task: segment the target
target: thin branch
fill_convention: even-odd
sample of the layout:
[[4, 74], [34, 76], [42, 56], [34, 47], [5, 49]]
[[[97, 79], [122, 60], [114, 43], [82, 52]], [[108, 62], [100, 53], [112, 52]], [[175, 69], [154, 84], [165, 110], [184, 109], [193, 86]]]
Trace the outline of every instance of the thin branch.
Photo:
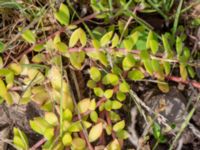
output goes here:
[[[89, 141], [88, 133], [84, 126], [82, 122], [82, 117], [78, 109], [78, 105], [75, 99], [74, 93], [73, 93], [69, 80], [67, 72], [66, 75], [65, 74], [69, 88], [73, 102], [75, 109], [78, 115], [77, 114], [78, 119], [80, 122], [83, 129], [82, 132], [85, 140], [88, 146], [89, 150], [94, 150], [94, 149], [90, 142]], [[77, 80], [75, 75], [73, 71], [71, 69], [70, 71], [74, 82], [76, 82], [78, 81], [74, 81]]]
[[184, 80], [180, 77], [172, 76], [168, 76], [165, 78], [178, 83], [189, 84], [193, 85], [194, 87], [200, 90], [200, 82], [198, 82], [194, 80]]
[[29, 149], [30, 150], [37, 150], [46, 140], [47, 139], [43, 138], [40, 140]]

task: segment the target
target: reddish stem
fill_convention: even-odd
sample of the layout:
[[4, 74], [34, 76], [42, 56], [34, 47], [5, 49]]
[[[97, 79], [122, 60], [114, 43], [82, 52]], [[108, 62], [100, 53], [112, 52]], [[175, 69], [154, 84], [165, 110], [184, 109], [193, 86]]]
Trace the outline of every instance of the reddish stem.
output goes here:
[[[106, 111], [105, 116], [106, 114], [106, 118], [108, 125], [112, 127], [112, 123], [108, 113], [108, 111]], [[112, 131], [112, 138], [115, 139], [116, 139], [115, 133]]]
[[200, 83], [196, 81], [192, 80], [184, 80], [180, 77], [172, 76], [168, 76], [165, 78], [178, 83], [189, 84], [193, 85], [194, 87], [200, 90]]
[[87, 139], [82, 131], [79, 132], [79, 133], [82, 139], [83, 138], [84, 139], [88, 146], [89, 150], [94, 150], [93, 146], [91, 144]]
[[34, 145], [28, 150], [37, 150], [37, 148], [39, 148], [46, 140], [47, 139], [43, 138], [42, 139], [38, 141], [35, 145]]
[[[99, 140], [99, 143], [97, 144], [103, 145], [107, 144], [105, 142], [105, 136], [104, 129]], [[99, 117], [104, 120], [105, 116], [105, 111], [104, 111], [100, 112], [100, 113]]]

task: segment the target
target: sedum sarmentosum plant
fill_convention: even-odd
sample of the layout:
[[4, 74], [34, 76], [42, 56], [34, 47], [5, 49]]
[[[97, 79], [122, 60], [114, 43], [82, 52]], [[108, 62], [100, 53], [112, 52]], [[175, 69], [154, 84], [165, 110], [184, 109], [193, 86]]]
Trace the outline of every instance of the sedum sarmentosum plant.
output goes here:
[[[35, 31], [27, 30], [21, 35], [23, 39], [34, 46], [33, 50], [35, 54], [31, 60], [25, 54], [18, 63], [12, 63], [3, 69], [3, 62], [0, 58], [0, 99], [1, 102], [6, 101], [8, 105], [15, 104], [26, 104], [31, 101], [35, 102], [44, 112], [43, 116], [37, 117], [30, 121], [30, 125], [33, 130], [39, 134], [43, 135], [47, 142], [41, 148], [45, 150], [61, 150], [66, 148], [70, 148], [74, 150], [82, 150], [89, 149], [90, 145], [96, 145], [106, 135], [110, 140], [106, 141], [105, 149], [111, 150], [115, 147], [121, 149], [120, 145], [129, 135], [125, 128], [125, 121], [121, 119], [117, 111], [122, 108], [130, 89], [129, 81], [136, 82], [149, 78], [156, 79], [158, 87], [162, 92], [169, 92], [169, 87], [165, 79], [171, 73], [172, 65], [179, 68], [182, 79], [185, 80], [189, 77], [194, 77], [194, 72], [192, 68], [188, 63], [190, 58], [190, 52], [188, 48], [183, 45], [184, 37], [179, 35], [174, 39], [169, 32], [159, 37], [152, 31], [147, 31], [144, 27], [140, 26], [130, 30], [123, 31], [125, 24], [121, 21], [118, 22], [118, 27], [111, 26], [107, 29], [99, 27], [91, 30], [92, 38], [89, 38], [83, 28], [74, 25], [70, 25], [70, 10], [65, 4], [61, 4], [59, 10], [53, 15], [61, 25], [65, 25], [72, 33], [71, 35], [65, 34], [70, 37], [68, 41], [63, 41], [60, 36], [61, 31], [56, 35], [43, 43], [37, 43], [38, 38], [34, 32]], [[77, 70], [82, 70], [85, 66], [89, 67], [88, 71], [90, 78], [87, 82], [87, 86], [93, 91], [93, 95], [89, 98], [78, 100], [77, 107], [72, 98], [69, 84], [66, 79], [66, 71], [62, 64], [67, 63], [67, 67], [69, 66]], [[29, 148], [26, 136], [23, 132], [16, 128], [14, 130], [14, 143], [18, 149], [25, 150]], [[20, 92], [11, 89], [17, 86], [21, 87]], [[94, 2], [93, 9], [99, 10]], [[14, 82], [17, 77], [20, 82]], [[122, 0], [120, 4], [124, 4]]]

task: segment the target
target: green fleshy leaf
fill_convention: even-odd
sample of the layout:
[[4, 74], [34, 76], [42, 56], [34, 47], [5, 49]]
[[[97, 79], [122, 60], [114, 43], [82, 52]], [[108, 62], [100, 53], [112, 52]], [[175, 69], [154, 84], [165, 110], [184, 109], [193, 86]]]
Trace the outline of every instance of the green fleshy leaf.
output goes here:
[[183, 46], [182, 41], [180, 37], [177, 37], [176, 42], [176, 51], [178, 56], [180, 56], [182, 52], [183, 48]]
[[101, 73], [98, 68], [94, 67], [91, 67], [90, 70], [89, 69], [91, 79], [97, 82], [101, 80]]
[[130, 69], [135, 65], [136, 61], [134, 57], [132, 56], [134, 55], [128, 54], [123, 60], [122, 65], [124, 70], [126, 71]]
[[92, 80], [88, 80], [87, 84], [87, 88], [88, 87], [92, 89], [96, 87], [96, 82]]
[[111, 100], [107, 100], [104, 105], [105, 109], [108, 111], [110, 111], [112, 108], [112, 101]]
[[113, 39], [112, 40], [112, 44], [111, 48], [112, 48], [116, 47], [119, 43], [118, 44], [119, 40], [119, 36], [115, 33]]
[[118, 100], [120, 101], [124, 101], [126, 98], [126, 94], [122, 92], [118, 91], [120, 92], [117, 92], [117, 96], [116, 94]]
[[104, 95], [104, 92], [101, 88], [97, 87], [95, 89], [94, 87], [94, 92], [96, 96], [101, 97]]
[[91, 129], [88, 136], [89, 137], [89, 141], [92, 142], [96, 141], [101, 135], [103, 130], [103, 124], [101, 123], [97, 123], [99, 124], [94, 125]]
[[63, 119], [69, 121], [71, 121], [73, 116], [71, 110], [69, 109], [65, 109], [63, 113]]
[[48, 122], [44, 119], [40, 117], [36, 117], [36, 118], [33, 119], [35, 120], [31, 120], [30, 123], [31, 128], [36, 132], [43, 135], [45, 131], [49, 126], [50, 128], [50, 124], [48, 124]]
[[74, 47], [77, 43], [79, 39], [80, 41], [83, 47], [84, 46], [85, 46], [87, 42], [87, 39], [86, 34], [84, 30], [80, 28], [79, 28], [75, 30], [72, 34], [69, 41], [69, 47]]
[[98, 115], [96, 111], [92, 111], [90, 114], [90, 119], [95, 123], [97, 123], [98, 117]]
[[83, 150], [87, 147], [86, 146], [85, 140], [77, 137], [78, 138], [73, 138], [72, 144], [70, 145], [72, 145], [72, 149], [77, 150]]
[[45, 112], [45, 117], [44, 117], [47, 122], [51, 125], [56, 126], [58, 123], [58, 119], [56, 115], [52, 112]]
[[58, 51], [62, 53], [66, 53], [68, 50], [68, 48], [66, 44], [62, 42], [59, 42], [55, 44], [55, 46]]
[[72, 65], [77, 69], [81, 69], [82, 65], [83, 61], [84, 63], [85, 57], [85, 52], [83, 51], [79, 51], [81, 52], [74, 52], [70, 53], [70, 58], [69, 58]]
[[147, 59], [143, 61], [146, 71], [151, 75], [153, 75], [153, 69], [152, 64], [150, 59]]
[[19, 129], [14, 127], [13, 129], [14, 135], [13, 142], [16, 147], [17, 145], [17, 148], [24, 150], [28, 150], [29, 148], [28, 138], [27, 137], [24, 132], [23, 132]]
[[65, 146], [70, 146], [72, 142], [72, 137], [69, 133], [65, 133], [63, 137], [62, 138], [62, 142], [64, 145]]
[[183, 80], [187, 80], [188, 75], [186, 67], [184, 64], [180, 64], [179, 69], [180, 67], [180, 73], [181, 77]]
[[187, 66], [187, 69], [190, 77], [193, 78], [194, 78], [196, 73], [195, 73], [194, 69], [190, 66]]
[[168, 93], [170, 89], [169, 90], [169, 86], [167, 82], [163, 82], [165, 83], [159, 83], [157, 84], [159, 89], [164, 93]]
[[110, 84], [114, 85], [118, 84], [119, 80], [119, 77], [116, 75], [112, 73], [110, 73], [106, 74], [103, 78], [102, 82], [104, 82], [102, 83], [106, 85]]
[[111, 89], [109, 89], [104, 92], [104, 96], [108, 99], [110, 99], [113, 95], [113, 90]]
[[44, 136], [47, 140], [51, 140], [53, 138], [54, 134], [54, 128], [53, 127], [50, 127], [46, 128], [46, 129], [43, 134]]
[[13, 101], [11, 95], [9, 94], [7, 89], [3, 81], [0, 79], [0, 90], [1, 88], [0, 93], [0, 97], [1, 97], [6, 100], [7, 104], [11, 105]]
[[140, 80], [142, 80], [144, 78], [144, 74], [139, 70], [133, 70], [128, 73], [128, 78], [135, 81]]
[[111, 32], [107, 32], [101, 39], [100, 42], [102, 47], [103, 47], [109, 43], [110, 43], [111, 38], [113, 34], [113, 31], [109, 31]]
[[60, 6], [59, 11], [54, 14], [55, 18], [63, 25], [68, 25], [69, 24], [70, 16], [69, 10], [67, 6], [66, 5], [62, 3]]
[[120, 91], [124, 93], [125, 93], [129, 92], [130, 88], [129, 84], [128, 83], [124, 81], [125, 82], [120, 83], [119, 88]]
[[159, 45], [156, 37], [152, 31], [150, 31], [147, 38], [146, 46], [147, 50], [149, 48], [151, 48], [152, 53], [155, 54], [156, 54], [157, 50], [158, 52]]
[[123, 129], [124, 129], [125, 125], [125, 121], [123, 120], [119, 122], [114, 125], [113, 128], [114, 131], [117, 132]]
[[161, 133], [161, 128], [159, 124], [155, 122], [154, 121], [153, 128], [153, 134], [156, 139], [159, 140]]
[[85, 113], [87, 110], [88, 112], [88, 110], [90, 106], [90, 99], [88, 98], [86, 98], [82, 100], [78, 103], [78, 109], [80, 113]]
[[31, 30], [27, 30], [22, 33], [22, 36], [27, 42], [31, 43], [35, 43], [36, 41], [36, 36]]
[[140, 56], [143, 61], [151, 59], [150, 58], [150, 56], [148, 51], [147, 50], [143, 50], [140, 52]]
[[112, 109], [117, 110], [115, 109], [120, 109], [122, 107], [122, 103], [118, 102], [120, 101], [115, 100], [113, 101], [112, 102]]
[[5, 47], [4, 43], [0, 41], [0, 53], [3, 53], [4, 51], [4, 47]]
[[129, 133], [125, 130], [121, 130], [117, 132], [116, 135], [119, 139], [127, 139], [129, 137]]
[[163, 64], [166, 76], [167, 75], [169, 75], [171, 70], [171, 64], [168, 62], [163, 62]]

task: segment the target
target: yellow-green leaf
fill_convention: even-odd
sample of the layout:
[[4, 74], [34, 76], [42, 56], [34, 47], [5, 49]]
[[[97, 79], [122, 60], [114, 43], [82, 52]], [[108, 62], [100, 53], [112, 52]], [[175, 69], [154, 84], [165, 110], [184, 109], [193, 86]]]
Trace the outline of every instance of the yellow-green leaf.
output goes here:
[[69, 109], [65, 109], [63, 113], [63, 119], [69, 121], [71, 121], [73, 116], [71, 110]]
[[158, 41], [156, 40], [151, 40], [150, 43], [150, 47], [152, 51], [153, 54], [156, 54], [158, 50], [159, 46]]
[[182, 52], [183, 48], [183, 46], [182, 41], [180, 37], [177, 37], [176, 42], [176, 51], [178, 56], [180, 56]]
[[66, 5], [62, 3], [60, 6], [59, 11], [54, 14], [56, 19], [63, 25], [68, 25], [69, 24], [70, 16], [69, 10], [67, 6]]
[[74, 47], [77, 43], [79, 39], [80, 41], [83, 47], [84, 46], [85, 46], [87, 42], [87, 38], [85, 33], [83, 29], [79, 28], [75, 30], [72, 34], [69, 41], [69, 47]]
[[144, 78], [144, 74], [139, 70], [133, 70], [128, 73], [128, 77], [129, 79], [137, 81], [138, 80], [142, 80]]
[[119, 41], [119, 37], [115, 32], [113, 39], [112, 40], [112, 44], [111, 48], [113, 48], [117, 46]]
[[115, 100], [113, 101], [112, 102], [112, 109], [117, 110], [115, 109], [120, 109], [122, 107], [122, 103], [116, 100]]
[[89, 110], [95, 110], [96, 108], [96, 103], [95, 99], [93, 99], [90, 101], [90, 105]]
[[108, 63], [107, 57], [106, 57], [105, 53], [101, 51], [101, 52], [97, 50], [96, 51], [88, 52], [87, 53], [88, 56], [94, 60], [99, 60], [103, 65], [107, 67]]
[[76, 29], [72, 34], [69, 41], [69, 47], [74, 47], [78, 41], [79, 39], [79, 29]]
[[54, 134], [54, 128], [53, 127], [50, 127], [46, 128], [43, 134], [44, 136], [47, 140], [51, 140], [53, 138]]
[[48, 73], [48, 77], [51, 83], [52, 87], [58, 91], [60, 91], [61, 87], [61, 79], [62, 81], [61, 73], [58, 67], [56, 66], [52, 66], [52, 68], [50, 69]]
[[59, 42], [55, 44], [56, 49], [62, 53], [66, 53], [68, 50], [68, 48], [66, 44], [62, 42]]
[[10, 106], [12, 103], [12, 98], [10, 94], [9, 94], [7, 89], [3, 81], [3, 80], [0, 79], [0, 90], [1, 88], [0, 93], [0, 97], [1, 97], [6, 100], [6, 101]]
[[93, 45], [95, 49], [99, 49], [101, 45], [100, 46], [100, 41], [99, 41], [95, 39], [92, 40], [92, 45]]
[[131, 38], [128, 38], [123, 40], [123, 44], [126, 50], [130, 51], [131, 50], [132, 50], [134, 44]]
[[69, 133], [65, 133], [63, 137], [62, 138], [62, 142], [64, 145], [65, 146], [70, 146], [72, 142], [72, 137]]
[[181, 77], [183, 80], [187, 80], [188, 75], [187, 72], [186, 66], [184, 64], [180, 64], [179, 69], [180, 67], [180, 73]]
[[125, 121], [123, 120], [119, 122], [114, 125], [113, 128], [114, 131], [117, 132], [123, 129], [124, 129], [125, 125]]
[[49, 126], [50, 128], [50, 124], [48, 124], [48, 122], [44, 119], [40, 117], [36, 117], [36, 118], [33, 119], [35, 120], [30, 120], [30, 125], [33, 130], [38, 133], [43, 135], [45, 131]]
[[107, 32], [100, 40], [101, 46], [103, 47], [109, 43], [110, 43], [111, 38], [113, 34], [113, 31], [109, 31], [111, 32]]
[[171, 64], [170, 63], [165, 61], [164, 63], [163, 61], [163, 64], [166, 76], [167, 75], [169, 75], [171, 70]]
[[81, 52], [74, 52], [70, 53], [70, 58], [69, 58], [72, 65], [77, 69], [81, 69], [82, 65], [83, 61], [84, 63], [85, 57], [85, 52], [83, 51], [79, 51]]
[[119, 80], [119, 77], [116, 75], [112, 73], [110, 73], [106, 74], [103, 78], [102, 82], [104, 82], [102, 83], [106, 85], [110, 84], [114, 85], [118, 84]]
[[127, 139], [129, 137], [129, 133], [125, 130], [121, 130], [117, 132], [116, 135], [119, 139]]
[[113, 140], [106, 148], [106, 150], [121, 150], [121, 147], [117, 139]]
[[85, 46], [87, 42], [87, 37], [85, 31], [83, 29], [79, 28], [79, 38], [82, 45], [83, 46]]
[[78, 103], [78, 109], [80, 113], [84, 113], [89, 109], [90, 105], [90, 99], [88, 98], [86, 98], [82, 100]]
[[19, 129], [14, 127], [13, 132], [14, 132], [14, 136], [13, 141], [14, 145], [23, 150], [28, 150], [29, 148], [28, 139], [24, 132], [23, 132]]
[[136, 61], [134, 57], [132, 56], [134, 55], [128, 54], [123, 60], [122, 65], [124, 70], [126, 71], [130, 69], [135, 65]]
[[153, 66], [152, 68], [151, 60], [149, 59], [145, 59], [147, 60], [143, 60], [144, 65], [147, 72], [151, 75], [153, 74]]
[[113, 89], [109, 89], [104, 92], [104, 96], [108, 99], [110, 99], [113, 95]]
[[85, 140], [82, 139], [77, 137], [78, 138], [74, 138], [72, 142], [72, 149], [77, 150], [83, 150], [87, 147], [86, 146]]
[[96, 123], [98, 119], [98, 115], [96, 111], [92, 111], [90, 114], [90, 119], [95, 123]]
[[4, 50], [4, 46], [5, 47], [4, 43], [0, 41], [0, 52], [1, 54]]
[[165, 52], [166, 52], [167, 56], [167, 58], [171, 58], [173, 55], [173, 51], [171, 49], [170, 43], [169, 42], [166, 36], [167, 35], [162, 35], [162, 40]]
[[101, 88], [97, 87], [95, 89], [94, 87], [94, 92], [96, 96], [101, 97], [104, 95], [104, 92]]
[[120, 91], [116, 93], [118, 94], [116, 95], [118, 100], [120, 101], [124, 101], [126, 98], [126, 94]]
[[157, 84], [159, 89], [164, 93], [168, 93], [169, 91], [169, 87], [168, 83], [164, 82], [160, 83]]
[[187, 69], [189, 74], [191, 78], [194, 78], [196, 73], [195, 73], [194, 69], [190, 66], [187, 66]]
[[99, 123], [97, 124], [91, 128], [91, 129], [89, 133], [89, 141], [92, 142], [96, 141], [101, 135], [103, 130], [103, 124], [101, 123]]
[[129, 84], [128, 83], [124, 81], [125, 82], [120, 83], [119, 88], [120, 91], [124, 93], [125, 93], [129, 92], [130, 88]]
[[34, 46], [33, 50], [37, 52], [39, 52], [43, 50], [44, 48], [44, 44], [38, 44]]
[[56, 126], [58, 123], [58, 119], [56, 115], [54, 114], [56, 113], [50, 112], [45, 112], [45, 116], [44, 117], [47, 122], [51, 125]]
[[23, 32], [22, 36], [27, 42], [31, 43], [35, 43], [36, 41], [36, 37], [34, 33], [30, 30], [27, 30]]
[[97, 82], [100, 81], [101, 77], [101, 73], [98, 68], [94, 67], [91, 67], [89, 73], [90, 71], [90, 75], [91, 79], [92, 79]]

